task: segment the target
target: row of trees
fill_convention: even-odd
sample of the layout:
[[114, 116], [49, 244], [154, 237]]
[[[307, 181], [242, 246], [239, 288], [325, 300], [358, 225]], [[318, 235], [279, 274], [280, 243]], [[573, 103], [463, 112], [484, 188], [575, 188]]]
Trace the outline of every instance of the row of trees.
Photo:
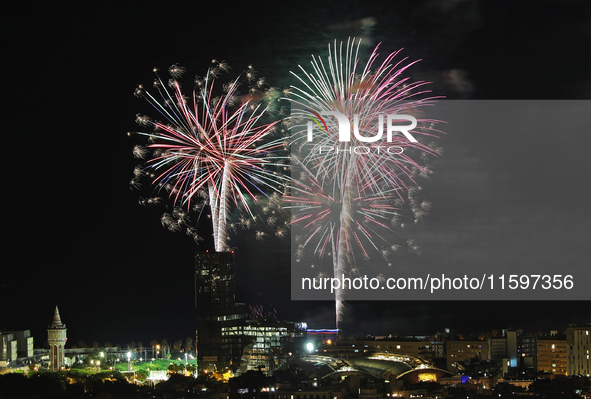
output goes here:
[[172, 363], [168, 366], [167, 371], [168, 369], [168, 374], [184, 374], [195, 375], [197, 372], [197, 365], [193, 364], [188, 364], [186, 365], [181, 362], [182, 363]]
[[[137, 342], [133, 341], [128, 344], [125, 348], [119, 344], [115, 346], [110, 342], [105, 342], [103, 348], [111, 348], [115, 347], [120, 350], [124, 348], [134, 351], [142, 351], [151, 348], [152, 352], [161, 351], [163, 353], [179, 352], [178, 353], [188, 352], [194, 349], [194, 340], [189, 337], [184, 341], [180, 339], [170, 344], [165, 338], [161, 341], [154, 340], [150, 341], [149, 346], [145, 346], [142, 341]], [[101, 347], [98, 342], [94, 341], [90, 345], [81, 340], [71, 346], [73, 348], [93, 348], [97, 349]]]

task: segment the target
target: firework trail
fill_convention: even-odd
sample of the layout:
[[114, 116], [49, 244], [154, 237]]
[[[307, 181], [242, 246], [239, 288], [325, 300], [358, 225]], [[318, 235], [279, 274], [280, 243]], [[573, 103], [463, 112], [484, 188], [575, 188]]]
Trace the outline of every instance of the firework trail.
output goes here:
[[[266, 196], [268, 192], [281, 192], [286, 179], [278, 170], [286, 166], [286, 156], [282, 155], [284, 140], [276, 134], [277, 122], [266, 123], [266, 116], [278, 96], [276, 90], [267, 89], [264, 79], [257, 79], [254, 70], [250, 67], [236, 79], [220, 86], [217, 78], [229, 69], [226, 63], [214, 60], [205, 77], [196, 77], [191, 95], [186, 97], [179, 82], [184, 73], [184, 68], [174, 65], [168, 69], [172, 79], [165, 83], [155, 70], [157, 77], [154, 83], [157, 94], [153, 95], [140, 84], [134, 94], [145, 99], [157, 110], [162, 121], [138, 114], [137, 121], [141, 126], [152, 127], [152, 132], [136, 132], [149, 140], [148, 146], [134, 146], [134, 156], [148, 161], [141, 167], [136, 168], [131, 184], [136, 186], [140, 176], [147, 175], [158, 191], [167, 190], [175, 205], [173, 214], [165, 214], [162, 218], [163, 225], [174, 231], [187, 222], [187, 211], [194, 207], [201, 215], [204, 205], [210, 205], [215, 251], [228, 251], [228, 228], [230, 207], [239, 206], [252, 216], [248, 199], [256, 200], [258, 193]], [[245, 80], [249, 85], [248, 94], [240, 94], [239, 89]], [[195, 234], [196, 242], [201, 238]], [[195, 233], [192, 228], [187, 234]]]
[[[417, 222], [425, 215], [429, 207], [427, 202], [419, 203], [414, 196], [419, 175], [428, 176], [430, 169], [422, 163], [427, 155], [437, 155], [440, 150], [433, 144], [423, 143], [428, 139], [437, 137], [439, 131], [433, 128], [437, 121], [418, 118], [419, 108], [434, 103], [437, 97], [424, 97], [429, 91], [422, 88], [427, 82], [411, 82], [401, 75], [414, 63], [404, 59], [393, 63], [399, 52], [392, 53], [380, 64], [376, 64], [378, 45], [363, 68], [359, 64], [359, 42], [350, 41], [330, 47], [327, 62], [313, 56], [311, 74], [300, 66], [302, 76], [294, 74], [304, 86], [293, 87], [290, 99], [292, 103], [292, 176], [291, 195], [286, 198], [291, 203], [293, 223], [301, 226], [300, 244], [296, 253], [296, 260], [304, 246], [314, 245], [314, 252], [320, 256], [331, 251], [334, 277], [353, 269], [356, 262], [355, 249], [360, 249], [360, 257], [368, 259], [371, 249], [377, 250], [384, 258], [397, 247], [389, 242], [389, 238], [379, 233], [380, 230], [389, 231], [400, 221], [399, 209], [405, 205], [410, 207]], [[399, 133], [388, 135], [388, 142], [367, 148], [368, 138], [376, 137], [376, 129], [382, 127], [387, 115], [412, 115], [417, 121], [417, 126], [411, 131], [414, 141]], [[327, 112], [344, 114], [352, 124], [355, 135], [350, 137], [350, 141], [340, 141], [340, 129], [334, 118], [322, 118]], [[343, 289], [337, 289], [335, 295], [337, 328], [343, 313]], [[320, 127], [322, 135], [310, 143], [309, 131], [312, 127], [311, 119]], [[418, 246], [413, 242], [408, 245], [418, 252]]]
[[261, 319], [268, 318], [277, 319], [277, 311], [275, 308], [268, 310], [262, 305], [256, 304], [254, 305], [249, 305], [249, 310], [248, 319]]

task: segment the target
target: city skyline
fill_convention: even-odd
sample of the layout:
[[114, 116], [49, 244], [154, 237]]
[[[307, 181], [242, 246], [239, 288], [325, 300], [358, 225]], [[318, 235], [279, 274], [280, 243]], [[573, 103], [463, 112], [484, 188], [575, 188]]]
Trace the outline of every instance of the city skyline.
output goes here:
[[[132, 96], [135, 85], [152, 81], [151, 67], [167, 68], [177, 62], [196, 74], [206, 70], [212, 58], [227, 60], [237, 72], [251, 64], [275, 87], [291, 85], [289, 71], [310, 60], [310, 54], [323, 54], [329, 41], [343, 36], [368, 33], [360, 19], [376, 19], [365, 39], [373, 44], [383, 41], [384, 53], [404, 47], [406, 56], [421, 60], [417, 74], [436, 81], [433, 88], [458, 99], [589, 99], [589, 80], [580, 51], [591, 38], [581, 16], [589, 7], [577, 2], [556, 8], [553, 1], [538, 6], [536, 17], [528, 16], [530, 4], [514, 8], [469, 0], [447, 12], [444, 1], [434, 10], [425, 2], [415, 6], [403, 1], [397, 7], [349, 1], [336, 10], [327, 3], [320, 4], [316, 15], [281, 7], [264, 7], [253, 23], [242, 17], [256, 10], [240, 7], [225, 11], [223, 31], [215, 33], [219, 10], [207, 7], [143, 5], [100, 8], [91, 4], [28, 7], [7, 5], [8, 26], [15, 35], [8, 44], [9, 60], [5, 67], [10, 101], [6, 114], [5, 196], [4, 217], [6, 259], [0, 289], [3, 306], [0, 327], [8, 330], [30, 329], [37, 338], [51, 320], [48, 315], [57, 305], [73, 340], [110, 341], [184, 339], [194, 332], [193, 280], [194, 252], [213, 248], [207, 243], [197, 247], [191, 237], [170, 233], [160, 225], [161, 210], [138, 206], [139, 195], [127, 186], [135, 163], [131, 153], [134, 142], [124, 133], [136, 130], [135, 114], [146, 112], [145, 104]], [[487, 262], [490, 252], [511, 260], [555, 262], [557, 269], [590, 259], [586, 240], [589, 230], [589, 173], [584, 161], [591, 142], [584, 132], [517, 138], [475, 133], [463, 141], [451, 136], [439, 140], [446, 153], [434, 163], [434, 178], [424, 184], [425, 198], [434, 204], [429, 217], [411, 232], [423, 246], [422, 262], [443, 253], [464, 267], [471, 262]], [[556, 329], [591, 319], [590, 302], [541, 302], [547, 315], [532, 311], [538, 302], [368, 302], [350, 303], [344, 331], [382, 334], [468, 327], [470, 322], [495, 328]], [[289, 240], [268, 237], [258, 242], [251, 230], [230, 239], [236, 250], [237, 301], [277, 310], [279, 320], [304, 321], [317, 328], [331, 328], [334, 324], [330, 302], [291, 302], [289, 295], [289, 259], [277, 266], [278, 255], [289, 250]], [[454, 70], [467, 72], [473, 90], [454, 91], [445, 85], [444, 74]], [[213, 18], [196, 27], [190, 15], [197, 11]], [[412, 265], [418, 258], [404, 253], [394, 261]], [[551, 19], [562, 28], [546, 33], [545, 25]], [[457, 26], [444, 22], [454, 16], [464, 22]], [[535, 32], [540, 40], [530, 40], [530, 32]]]

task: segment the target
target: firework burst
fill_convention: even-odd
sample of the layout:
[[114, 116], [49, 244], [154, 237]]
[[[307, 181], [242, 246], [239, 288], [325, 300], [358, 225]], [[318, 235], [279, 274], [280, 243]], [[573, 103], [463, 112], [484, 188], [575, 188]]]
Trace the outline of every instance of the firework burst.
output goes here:
[[[355, 269], [356, 257], [369, 258], [372, 251], [386, 259], [395, 246], [383, 232], [392, 232], [394, 226], [401, 223], [400, 208], [409, 206], [416, 221], [421, 220], [429, 209], [428, 202], [419, 203], [414, 196], [417, 186], [417, 176], [428, 176], [431, 170], [422, 163], [427, 155], [438, 155], [439, 149], [427, 140], [437, 137], [440, 132], [434, 128], [437, 121], [419, 118], [420, 108], [434, 103], [437, 98], [428, 96], [429, 91], [422, 88], [427, 82], [411, 82], [404, 74], [414, 63], [403, 59], [395, 62], [400, 52], [391, 53], [381, 64], [377, 63], [377, 46], [364, 67], [360, 68], [359, 55], [360, 41], [350, 40], [330, 47], [327, 61], [314, 57], [311, 63], [313, 71], [309, 73], [301, 67], [302, 76], [294, 74], [304, 86], [292, 87], [290, 98], [292, 105], [292, 180], [290, 200], [294, 224], [299, 226], [299, 245], [296, 251], [296, 259], [303, 254], [303, 248], [311, 246], [319, 257], [331, 252], [334, 277]], [[367, 147], [368, 139], [376, 138], [376, 128], [380, 137], [386, 116], [392, 114], [411, 116], [418, 122], [412, 132], [413, 140], [399, 132], [388, 135], [388, 143]], [[322, 119], [321, 115], [335, 115], [336, 112], [347, 117], [355, 134], [347, 141], [341, 141], [340, 121], [330, 118]], [[343, 312], [343, 289], [338, 289], [335, 294], [337, 327]], [[310, 142], [311, 119], [320, 127], [322, 135]], [[414, 241], [408, 241], [409, 249], [416, 253], [419, 247]]]
[[[267, 122], [270, 104], [277, 100], [276, 91], [267, 89], [264, 79], [256, 79], [256, 72], [250, 67], [235, 80], [219, 85], [218, 78], [229, 69], [226, 63], [214, 60], [205, 77], [196, 77], [190, 96], [185, 94], [179, 81], [186, 70], [176, 64], [169, 68], [171, 79], [165, 83], [155, 68], [156, 78], [154, 85], [157, 94], [152, 94], [141, 85], [136, 88], [135, 95], [146, 99], [159, 113], [159, 120], [138, 114], [136, 119], [139, 125], [153, 129], [136, 133], [148, 139], [148, 145], [134, 147], [133, 152], [136, 157], [147, 160], [143, 166], [135, 169], [131, 186], [137, 186], [139, 178], [143, 175], [149, 176], [157, 191], [165, 190], [173, 201], [175, 212], [162, 216], [162, 224], [174, 232], [189, 220], [185, 212], [196, 206], [202, 211], [203, 205], [210, 205], [215, 249], [220, 252], [228, 250], [228, 220], [231, 206], [240, 206], [252, 217], [248, 199], [256, 200], [257, 194], [267, 195], [273, 192], [281, 192], [285, 179], [280, 170], [286, 167], [286, 157], [283, 153], [285, 140], [277, 133], [278, 122]], [[249, 86], [246, 94], [238, 91], [245, 84]]]

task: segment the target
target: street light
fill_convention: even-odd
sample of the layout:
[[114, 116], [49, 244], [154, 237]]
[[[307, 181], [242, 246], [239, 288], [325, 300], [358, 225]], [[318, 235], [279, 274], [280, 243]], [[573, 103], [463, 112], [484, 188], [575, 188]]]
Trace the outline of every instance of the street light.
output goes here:
[[130, 362], [131, 356], [131, 352], [128, 351], [127, 353], [128, 365], [128, 370], [131, 370], [131, 366]]
[[158, 358], [159, 353], [160, 345], [156, 345], [157, 352], [156, 353], [156, 358]]
[[310, 342], [308, 342], [306, 346], [308, 350], [310, 353], [311, 354], [314, 348], [312, 343]]

